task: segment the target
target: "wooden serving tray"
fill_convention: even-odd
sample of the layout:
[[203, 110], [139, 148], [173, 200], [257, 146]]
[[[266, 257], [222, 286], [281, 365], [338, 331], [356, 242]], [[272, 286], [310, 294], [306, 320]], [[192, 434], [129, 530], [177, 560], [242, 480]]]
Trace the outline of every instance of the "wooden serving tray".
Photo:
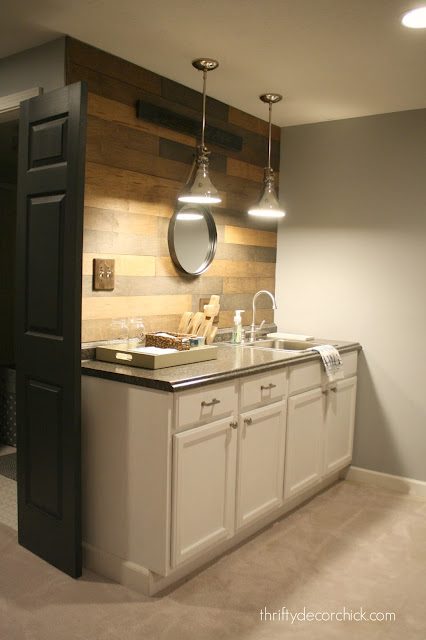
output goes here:
[[121, 344], [117, 344], [106, 347], [96, 347], [96, 359], [117, 364], [121, 364], [150, 369], [157, 369], [211, 360], [217, 358], [217, 346], [214, 345], [194, 347], [188, 350], [173, 353], [159, 354], [154, 354], [140, 353], [126, 347], [123, 349]]

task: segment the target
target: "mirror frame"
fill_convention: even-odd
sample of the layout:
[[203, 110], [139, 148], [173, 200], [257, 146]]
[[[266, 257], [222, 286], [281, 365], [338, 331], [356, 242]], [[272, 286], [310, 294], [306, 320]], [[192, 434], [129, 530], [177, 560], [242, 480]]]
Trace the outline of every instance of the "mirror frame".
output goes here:
[[[176, 208], [169, 224], [168, 231], [168, 243], [170, 255], [174, 264], [185, 274], [196, 276], [202, 274], [207, 270], [214, 258], [216, 252], [217, 242], [217, 231], [214, 219], [209, 208], [199, 204], [187, 203]], [[179, 212], [185, 212], [185, 208], [193, 212], [196, 208], [206, 221], [208, 230], [209, 240], [208, 249], [206, 253], [206, 258], [197, 271], [189, 271], [183, 267], [176, 252], [174, 240], [174, 234]]]

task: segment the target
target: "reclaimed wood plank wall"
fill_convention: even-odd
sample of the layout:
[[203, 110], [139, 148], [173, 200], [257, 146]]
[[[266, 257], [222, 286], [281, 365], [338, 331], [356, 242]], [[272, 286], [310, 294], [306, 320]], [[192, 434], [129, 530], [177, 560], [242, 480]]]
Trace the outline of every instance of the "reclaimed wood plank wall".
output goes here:
[[[213, 99], [207, 98], [207, 122], [242, 137], [244, 146], [240, 152], [211, 144], [211, 175], [224, 200], [212, 209], [218, 231], [218, 244], [215, 259], [205, 274], [195, 278], [181, 273], [171, 261], [167, 241], [168, 224], [176, 205], [177, 195], [188, 177], [197, 140], [190, 136], [137, 119], [135, 105], [137, 100], [142, 99], [201, 121], [201, 93], [71, 38], [66, 39], [66, 72], [67, 84], [82, 80], [89, 85], [83, 254], [82, 343], [108, 339], [111, 317], [142, 316], [148, 330], [176, 330], [181, 314], [188, 310], [198, 311], [200, 299], [215, 294], [221, 295], [220, 327], [231, 327], [235, 309], [246, 309], [243, 324], [251, 323], [251, 303], [254, 292], [261, 289], [275, 290], [276, 224], [252, 218], [247, 214], [247, 207], [258, 198], [263, 178], [263, 168], [267, 160], [268, 123]], [[92, 262], [95, 257], [114, 258], [116, 271], [114, 292], [92, 291]], [[256, 321], [274, 321], [269, 299], [260, 297]], [[273, 126], [272, 160], [275, 170], [279, 168], [280, 128]]]

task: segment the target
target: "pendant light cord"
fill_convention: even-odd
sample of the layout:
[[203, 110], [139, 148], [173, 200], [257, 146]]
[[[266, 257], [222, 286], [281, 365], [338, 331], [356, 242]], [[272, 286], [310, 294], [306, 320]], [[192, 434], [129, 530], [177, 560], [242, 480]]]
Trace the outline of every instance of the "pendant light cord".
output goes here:
[[272, 102], [270, 102], [269, 105], [269, 127], [268, 148], [268, 170], [270, 170], [271, 166], [271, 128], [272, 108]]
[[203, 74], [203, 112], [202, 129], [201, 144], [202, 150], [204, 153], [204, 135], [205, 131], [206, 115], [206, 87], [207, 71], [208, 70], [204, 69]]

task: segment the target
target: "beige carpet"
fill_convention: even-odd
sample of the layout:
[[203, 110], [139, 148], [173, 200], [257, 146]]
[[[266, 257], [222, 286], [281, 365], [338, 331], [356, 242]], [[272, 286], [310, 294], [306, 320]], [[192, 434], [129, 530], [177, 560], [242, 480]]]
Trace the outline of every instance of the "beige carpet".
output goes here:
[[[271, 640], [286, 638], [309, 640], [357, 639], [422, 640], [426, 639], [426, 501], [420, 498], [408, 497], [347, 482], [341, 482], [213, 564], [179, 587], [153, 598], [144, 597], [87, 571], [79, 581], [72, 580], [23, 549], [16, 543], [16, 532], [0, 524], [0, 640], [171, 640]], [[260, 611], [266, 607], [268, 613], [278, 612], [283, 607], [293, 614], [305, 611], [320, 612], [363, 611], [368, 615], [372, 612], [395, 613], [397, 620], [388, 622], [286, 621], [260, 621]]]

